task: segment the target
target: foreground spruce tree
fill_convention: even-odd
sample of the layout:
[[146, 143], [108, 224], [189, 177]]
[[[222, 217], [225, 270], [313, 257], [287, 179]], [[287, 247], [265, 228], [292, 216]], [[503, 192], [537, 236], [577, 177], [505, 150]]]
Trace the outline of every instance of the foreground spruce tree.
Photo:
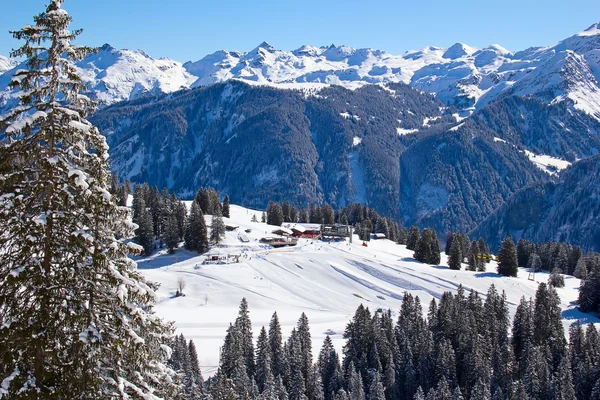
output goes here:
[[12, 399], [83, 399], [176, 397], [176, 388], [172, 382], [173, 371], [165, 366], [167, 353], [162, 346], [172, 333], [172, 328], [152, 314], [156, 285], [145, 280], [127, 254], [135, 245], [127, 246], [123, 239], [131, 236], [133, 226], [126, 221], [127, 210], [119, 207], [109, 193], [111, 180], [105, 139], [86, 118], [95, 106], [87, 97], [78, 94], [83, 85], [72, 62], [89, 54], [90, 48], [72, 46], [70, 42], [79, 35], [80, 30], [67, 30], [72, 18], [61, 8], [63, 0], [51, 0], [45, 11], [34, 18], [35, 23], [13, 33], [14, 38], [26, 41], [22, 47], [12, 52], [13, 57], [26, 57], [28, 70], [18, 70], [10, 84], [21, 91], [21, 105], [0, 120], [0, 307], [0, 395]]

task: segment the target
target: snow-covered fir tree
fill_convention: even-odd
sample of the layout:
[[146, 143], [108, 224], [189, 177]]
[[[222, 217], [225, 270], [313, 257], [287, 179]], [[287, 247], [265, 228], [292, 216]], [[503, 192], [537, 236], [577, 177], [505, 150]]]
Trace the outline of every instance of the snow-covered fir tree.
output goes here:
[[124, 241], [132, 235], [134, 226], [127, 221], [128, 210], [119, 207], [109, 191], [111, 182], [106, 140], [87, 119], [96, 105], [80, 93], [83, 86], [73, 62], [82, 59], [92, 49], [70, 45], [82, 30], [68, 30], [71, 18], [62, 7], [63, 0], [51, 0], [43, 13], [34, 17], [34, 24], [12, 33], [14, 37], [25, 42], [12, 56], [26, 58], [27, 69], [17, 71], [10, 85], [20, 90], [20, 105], [0, 119], [1, 142], [0, 147], [0, 281], [0, 312], [3, 322], [0, 328], [0, 395], [9, 398], [77, 399], [134, 398], [174, 398], [178, 389], [173, 380], [174, 372], [164, 364], [170, 352], [165, 344], [172, 332], [172, 326], [157, 318], [152, 312], [157, 286], [143, 278], [127, 255], [140, 247]]
[[220, 208], [221, 207], [217, 207], [217, 209], [212, 218], [211, 230], [210, 237], [210, 241], [216, 244], [220, 243], [223, 238], [225, 234], [225, 226]]
[[208, 250], [208, 237], [207, 228], [204, 216], [198, 204], [195, 201], [191, 203], [190, 213], [187, 220], [184, 236], [185, 247], [189, 250], [203, 253]]

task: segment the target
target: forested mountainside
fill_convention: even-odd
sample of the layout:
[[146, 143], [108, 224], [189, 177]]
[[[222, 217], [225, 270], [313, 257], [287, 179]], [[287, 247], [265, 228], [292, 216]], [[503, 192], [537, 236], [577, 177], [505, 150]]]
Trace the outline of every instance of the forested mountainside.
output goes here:
[[533, 182], [548, 179], [526, 156], [503, 143], [494, 141], [492, 132], [465, 127], [456, 128], [455, 110], [447, 107], [433, 96], [416, 90], [404, 84], [394, 84], [384, 87], [372, 85], [352, 91], [339, 87], [330, 87], [311, 95], [300, 92], [253, 86], [231, 80], [227, 83], [114, 105], [99, 112], [93, 119], [109, 140], [114, 168], [122, 178], [168, 188], [183, 197], [191, 197], [200, 186], [212, 186], [231, 196], [231, 202], [264, 208], [269, 200], [287, 200], [299, 204], [327, 202], [334, 206], [343, 206], [351, 201], [366, 203], [384, 214], [442, 231], [457, 227], [466, 230], [473, 228], [517, 190]]
[[600, 150], [600, 121], [588, 114], [574, 110], [569, 106], [569, 102], [549, 103], [531, 96], [527, 97], [510, 96], [489, 104], [471, 117], [465, 124], [472, 124], [475, 129], [479, 130], [487, 128], [497, 137], [520, 147], [525, 148], [537, 154], [544, 154], [572, 161], [597, 154]]
[[517, 192], [501, 207], [492, 214], [473, 232], [473, 236], [481, 236], [496, 249], [503, 238], [508, 235], [537, 242], [554, 241], [563, 241], [578, 245], [585, 249], [600, 250], [600, 154], [578, 162], [563, 172], [557, 182], [550, 181], [537, 183]]
[[401, 194], [399, 203], [402, 216], [407, 226], [431, 227], [442, 233], [452, 230], [466, 231], [470, 230], [506, 201], [514, 192], [535, 181], [545, 181], [548, 177], [530, 162], [524, 154], [505, 144], [491, 139], [485, 130], [478, 131], [467, 127], [462, 127], [457, 130], [430, 135], [425, 135], [407, 148], [401, 156], [400, 183]]

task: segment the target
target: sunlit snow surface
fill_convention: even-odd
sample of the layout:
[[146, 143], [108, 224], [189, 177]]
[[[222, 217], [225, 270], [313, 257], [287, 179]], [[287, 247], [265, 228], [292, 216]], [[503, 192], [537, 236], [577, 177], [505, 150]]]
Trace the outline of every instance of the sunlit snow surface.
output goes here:
[[[413, 252], [388, 240], [372, 241], [365, 248], [355, 235], [353, 245], [346, 242], [325, 242], [301, 239], [296, 247], [273, 250], [257, 241], [264, 236], [272, 236], [271, 231], [276, 227], [250, 222], [253, 214], [260, 220], [262, 212], [231, 205], [231, 219], [224, 220], [240, 226], [238, 230], [227, 233], [223, 243], [209, 252], [226, 254], [241, 251], [246, 257], [238, 264], [216, 265], [201, 265], [206, 257], [181, 249], [170, 255], [163, 252], [138, 260], [139, 267], [147, 278], [161, 283], [156, 311], [167, 320], [174, 320], [178, 331], [196, 342], [204, 375], [214, 374], [218, 360], [220, 347], [230, 322], [235, 320], [241, 298], [246, 297], [249, 303], [255, 339], [262, 325], [267, 327], [273, 311], [277, 311], [286, 338], [303, 311], [308, 315], [313, 341], [313, 355], [317, 354], [325, 336], [330, 334], [336, 347], [341, 350], [344, 328], [361, 302], [373, 312], [379, 308], [391, 308], [394, 313], [399, 309], [404, 291], [419, 296], [425, 313], [432, 298], [439, 299], [444, 291], [456, 292], [458, 285], [462, 284], [467, 292], [474, 289], [484, 296], [492, 282], [501, 291], [506, 292], [511, 314], [515, 312], [521, 296], [534, 297], [539, 282], [547, 282], [548, 273], [535, 274], [535, 281], [528, 281], [528, 271], [520, 269], [518, 278], [500, 278], [495, 272], [496, 262], [489, 263], [485, 272], [458, 271], [449, 270], [446, 265], [446, 256], [442, 253], [442, 265], [433, 266], [416, 262], [412, 257]], [[578, 317], [585, 322], [598, 320], [576, 310], [575, 303], [578, 295], [579, 279], [566, 277], [566, 287], [558, 290], [561, 300], [565, 329]], [[178, 278], [183, 278], [187, 285], [184, 297], [174, 298]], [[250, 243], [243, 243], [237, 238], [241, 232], [250, 238]], [[248, 228], [253, 230], [249, 233], [243, 232]], [[206, 216], [209, 224], [212, 217]]]

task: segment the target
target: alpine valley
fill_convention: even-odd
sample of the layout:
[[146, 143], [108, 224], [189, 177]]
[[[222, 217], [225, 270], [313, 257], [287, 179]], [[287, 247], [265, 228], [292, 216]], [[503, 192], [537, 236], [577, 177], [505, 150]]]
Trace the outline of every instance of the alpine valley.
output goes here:
[[[106, 137], [111, 148], [112, 166], [121, 178], [167, 188], [183, 198], [191, 198], [200, 186], [212, 186], [230, 196], [232, 203], [263, 209], [270, 200], [288, 200], [300, 205], [326, 202], [337, 208], [358, 201], [409, 226], [431, 227], [442, 234], [450, 230], [473, 231], [495, 245], [507, 234], [539, 241], [565, 240], [588, 249], [600, 250], [598, 177], [600, 141], [600, 23], [593, 26], [550, 47], [535, 47], [513, 53], [496, 44], [478, 50], [460, 42], [448, 48], [430, 47], [396, 56], [376, 49], [356, 49], [345, 46], [303, 47], [293, 51], [281, 51], [264, 42], [250, 52], [218, 51], [195, 62], [180, 63], [169, 59], [154, 59], [141, 50], [118, 50], [106, 44], [77, 64], [91, 97], [102, 104], [92, 120]], [[14, 106], [17, 92], [7, 87], [14, 72], [27, 66], [0, 56], [0, 112]]]

